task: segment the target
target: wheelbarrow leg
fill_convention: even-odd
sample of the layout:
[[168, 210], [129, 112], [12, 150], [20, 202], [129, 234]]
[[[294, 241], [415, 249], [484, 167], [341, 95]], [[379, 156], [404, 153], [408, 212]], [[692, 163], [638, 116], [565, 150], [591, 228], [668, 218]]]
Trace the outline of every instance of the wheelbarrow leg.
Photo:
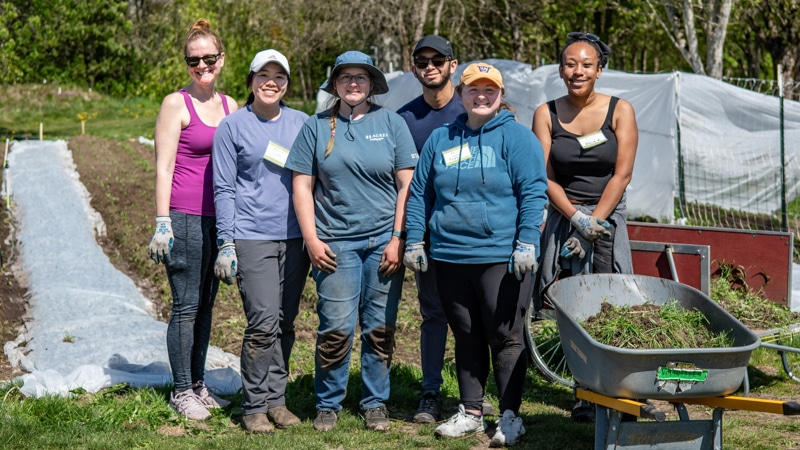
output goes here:
[[622, 412], [614, 409], [603, 406], [599, 404], [595, 404], [595, 439], [594, 450], [612, 450], [616, 448], [616, 444], [618, 440], [621, 420], [622, 416]]

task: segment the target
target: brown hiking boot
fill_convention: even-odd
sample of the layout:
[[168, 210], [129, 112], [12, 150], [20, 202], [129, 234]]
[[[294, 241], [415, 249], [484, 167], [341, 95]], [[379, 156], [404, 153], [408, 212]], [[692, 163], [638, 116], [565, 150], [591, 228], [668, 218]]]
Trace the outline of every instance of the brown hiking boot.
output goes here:
[[337, 420], [337, 416], [336, 412], [327, 410], [318, 410], [317, 415], [313, 423], [313, 428], [318, 431], [328, 431], [333, 430], [336, 426]]
[[373, 431], [388, 431], [390, 428], [390, 421], [388, 418], [386, 408], [382, 406], [380, 407], [372, 408], [365, 411], [364, 416], [365, 416], [366, 428]]
[[258, 413], [254, 414], [242, 415], [241, 424], [244, 430], [249, 433], [260, 434], [270, 434], [274, 432], [274, 428], [268, 419], [266, 414], [262, 413]]
[[267, 414], [268, 418], [274, 423], [277, 428], [284, 429], [297, 425], [301, 423], [300, 419], [290, 411], [288, 409], [285, 405], [281, 405], [271, 408], [269, 408]]

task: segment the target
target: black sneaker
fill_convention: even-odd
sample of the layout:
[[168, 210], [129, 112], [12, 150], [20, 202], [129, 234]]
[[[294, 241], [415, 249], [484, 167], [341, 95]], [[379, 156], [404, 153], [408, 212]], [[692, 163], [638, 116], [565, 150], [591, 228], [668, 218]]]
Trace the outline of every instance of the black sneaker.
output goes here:
[[333, 430], [336, 426], [337, 420], [337, 416], [336, 412], [327, 410], [318, 410], [317, 415], [313, 423], [313, 428], [318, 431], [328, 431]]
[[583, 423], [590, 423], [595, 422], [595, 406], [594, 404], [584, 400], [579, 400], [574, 406], [571, 412], [572, 419], [576, 422]]
[[418, 423], [434, 423], [438, 421], [441, 416], [441, 408], [442, 400], [441, 393], [433, 391], [427, 391], [422, 395], [418, 409], [413, 418], [413, 422]]
[[374, 431], [388, 431], [390, 427], [390, 422], [388, 418], [386, 408], [382, 406], [378, 407], [372, 408], [365, 411], [364, 415], [367, 429]]

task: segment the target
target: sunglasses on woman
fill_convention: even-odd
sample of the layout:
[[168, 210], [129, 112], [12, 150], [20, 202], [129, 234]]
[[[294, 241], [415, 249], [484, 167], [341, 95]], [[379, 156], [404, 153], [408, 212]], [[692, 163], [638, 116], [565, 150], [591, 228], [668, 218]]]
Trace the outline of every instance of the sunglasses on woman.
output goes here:
[[571, 32], [567, 35], [569, 40], [586, 40], [590, 42], [595, 42], [599, 41], [599, 37], [596, 35], [591, 33], [577, 32]]
[[187, 56], [184, 58], [186, 62], [189, 67], [197, 67], [200, 63], [201, 59], [207, 66], [211, 66], [215, 64], [218, 60], [222, 53], [214, 54], [205, 55], [201, 57], [195, 56]]
[[415, 66], [419, 69], [426, 69], [430, 63], [437, 68], [441, 68], [450, 58], [445, 56], [439, 55], [431, 58], [419, 57], [415, 58], [414, 62]]

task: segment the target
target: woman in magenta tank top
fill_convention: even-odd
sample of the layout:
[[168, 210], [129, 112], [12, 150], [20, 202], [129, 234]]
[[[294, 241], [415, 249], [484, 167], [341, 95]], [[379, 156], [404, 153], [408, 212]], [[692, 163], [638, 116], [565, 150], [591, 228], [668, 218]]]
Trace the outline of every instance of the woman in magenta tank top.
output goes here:
[[215, 82], [224, 64], [224, 53], [221, 40], [205, 19], [199, 19], [191, 28], [184, 42], [184, 57], [191, 80], [188, 86], [164, 97], [155, 127], [156, 179], [156, 229], [148, 248], [149, 256], [157, 263], [165, 264], [172, 294], [172, 309], [167, 331], [167, 348], [175, 387], [170, 396], [170, 405], [181, 414], [192, 420], [204, 420], [212, 417], [207, 409], [226, 406], [231, 403], [212, 394], [204, 381], [204, 369], [211, 328], [213, 306], [219, 282], [212, 269], [217, 255], [211, 155], [214, 133], [220, 120], [237, 109], [236, 101], [215, 91]]

